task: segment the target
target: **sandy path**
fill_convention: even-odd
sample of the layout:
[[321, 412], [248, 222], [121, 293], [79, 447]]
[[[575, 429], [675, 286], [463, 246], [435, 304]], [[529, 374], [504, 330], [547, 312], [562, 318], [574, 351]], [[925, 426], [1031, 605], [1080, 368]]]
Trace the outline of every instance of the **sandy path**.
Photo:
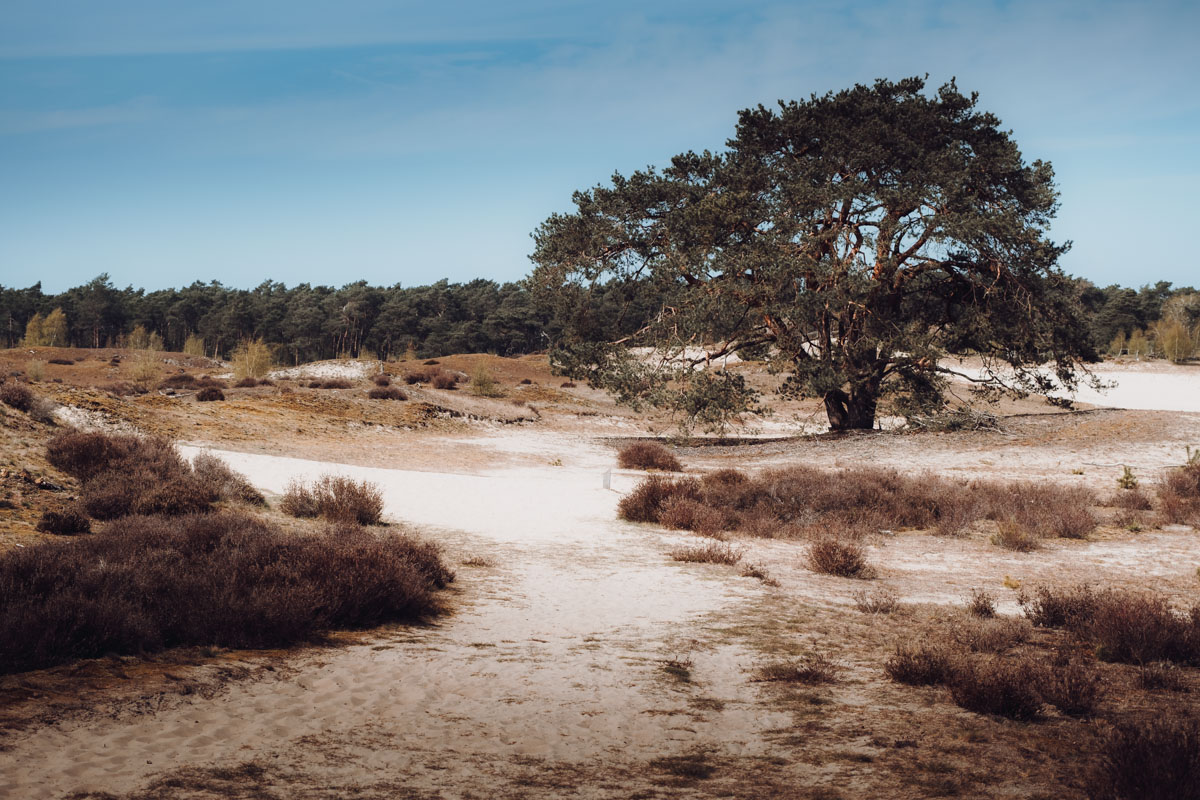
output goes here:
[[[453, 551], [486, 555], [498, 564], [490, 569], [460, 568], [460, 585], [470, 602], [435, 628], [398, 628], [370, 644], [301, 654], [295, 675], [275, 681], [234, 685], [228, 693], [211, 699], [184, 697], [153, 714], [132, 719], [66, 723], [32, 731], [1, 756], [0, 797], [51, 798], [73, 791], [131, 792], [160, 774], [186, 765], [235, 764], [251, 760], [307, 771], [319, 766], [323, 783], [341, 786], [372, 775], [404, 776], [406, 788], [444, 785], [447, 762], [455, 762], [455, 784], [487, 788], [494, 765], [525, 757], [574, 762], [681, 752], [703, 743], [732, 756], [762, 753], [767, 747], [759, 732], [787, 721], [752, 709], [755, 691], [742, 678], [752, 659], [735, 646], [707, 650], [707, 669], [729, 671], [740, 679], [712, 681], [725, 689], [699, 712], [661, 668], [661, 659], [690, 650], [693, 629], [706, 614], [762, 593], [757, 583], [669, 562], [660, 535], [613, 521], [617, 493], [602, 488], [599, 470], [588, 467], [528, 469], [481, 476], [364, 468], [222, 451], [229, 463], [267, 491], [281, 491], [291, 478], [306, 479], [328, 471], [377, 482], [384, 490], [388, 515], [429, 529]], [[605, 454], [582, 447], [583, 459], [597, 464]]]

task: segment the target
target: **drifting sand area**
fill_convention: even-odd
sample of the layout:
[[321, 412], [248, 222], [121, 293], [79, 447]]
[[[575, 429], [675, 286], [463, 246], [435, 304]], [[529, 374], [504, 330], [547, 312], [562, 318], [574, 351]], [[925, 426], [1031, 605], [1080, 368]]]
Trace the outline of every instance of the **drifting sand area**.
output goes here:
[[[288, 481], [332, 472], [380, 484], [389, 518], [410, 523], [443, 544], [453, 560], [484, 556], [493, 566], [459, 566], [452, 613], [432, 626], [382, 629], [347, 647], [298, 650], [277, 675], [232, 685], [216, 696], [175, 695], [142, 714], [59, 722], [21, 732], [0, 755], [0, 797], [55, 798], [81, 791], [95, 797], [506, 797], [812, 796], [824, 786], [856, 796], [926, 797], [949, 775], [971, 796], [1025, 796], [1073, 781], [1055, 744], [1073, 731], [1063, 719], [1024, 727], [966, 713], [929, 690], [900, 687], [881, 678], [881, 661], [892, 641], [913, 636], [979, 586], [995, 593], [1004, 612], [1016, 610], [1011, 584], [1085, 580], [1158, 589], [1180, 599], [1194, 594], [1200, 537], [1183, 529], [1051, 544], [1034, 554], [1000, 551], [979, 536], [950, 540], [914, 533], [878, 537], [869, 547], [881, 579], [871, 584], [816, 575], [803, 568], [798, 543], [754, 540], [735, 543], [781, 582], [777, 589], [738, 575], [736, 568], [672, 563], [667, 551], [689, 538], [615, 520], [615, 503], [639, 476], [615, 470], [611, 491], [602, 486], [602, 473], [613, 464], [612, 449], [572, 434], [507, 430], [445, 440], [447, 450], [467, 444], [500, 457], [468, 473], [386, 469], [214, 450], [266, 492], [282, 492]], [[817, 647], [834, 654], [843, 677], [830, 689], [789, 688], [750, 682], [753, 667]], [[870, 439], [885, 460], [932, 468], [962, 442], [885, 434]], [[1026, 473], [1061, 478], [1061, 434], [1000, 439], [1026, 456]], [[807, 440], [758, 459], [762, 463], [857, 461], [858, 438], [836, 445]], [[887, 586], [914, 610], [878, 619], [852, 609], [858, 591]], [[963, 454], [963, 468], [987, 473], [986, 450]], [[701, 458], [726, 464], [744, 459], [735, 449]], [[664, 669], [672, 661], [692, 664], [689, 675]], [[1183, 435], [1200, 433], [1196, 419], [1185, 415]]]

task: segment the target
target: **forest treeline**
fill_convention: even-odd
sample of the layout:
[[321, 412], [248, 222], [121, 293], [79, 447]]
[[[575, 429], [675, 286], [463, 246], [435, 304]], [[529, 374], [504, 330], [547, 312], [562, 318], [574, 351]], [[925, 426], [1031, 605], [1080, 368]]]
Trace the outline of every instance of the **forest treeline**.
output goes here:
[[[39, 283], [23, 289], [0, 286], [0, 321], [5, 346], [149, 347], [225, 358], [243, 341], [260, 340], [273, 346], [277, 362], [293, 364], [342, 356], [359, 357], [367, 354], [386, 359], [411, 354], [424, 358], [452, 353], [486, 352], [509, 356], [549, 349], [557, 330], [552, 310], [538, 307], [524, 285], [479, 279], [464, 283], [439, 282], [419, 287], [376, 287], [361, 281], [338, 288], [302, 284], [290, 288], [279, 282], [265, 282], [251, 290], [234, 289], [215, 282], [196, 282], [184, 288], [155, 291], [115, 287], [105, 273], [87, 283], [58, 294], [44, 294]], [[650, 311], [650, 300], [635, 298], [615, 284], [592, 299], [598, 334], [619, 336], [631, 333]]]
[[[300, 284], [290, 288], [279, 282], [266, 282], [250, 290], [228, 288], [215, 281], [153, 292], [115, 287], [105, 273], [87, 283], [58, 294], [44, 294], [39, 283], [23, 289], [0, 286], [0, 321], [5, 348], [26, 345], [87, 347], [136, 346], [226, 357], [243, 341], [260, 340], [273, 346], [279, 363], [299, 363], [342, 356], [359, 357], [367, 354], [386, 359], [410, 354], [422, 358], [465, 352], [487, 352], [508, 356], [550, 349], [562, 327], [561, 311], [539, 305], [524, 285], [479, 279], [464, 283], [439, 282], [419, 287], [376, 287], [361, 281], [338, 288]], [[1176, 356], [1186, 350], [1190, 356], [1200, 344], [1200, 294], [1190, 287], [1176, 288], [1164, 281], [1134, 289], [1114, 285], [1102, 288], [1079, 280], [1091, 340], [1099, 353]], [[611, 284], [590, 295], [585, 313], [590, 334], [598, 339], [615, 340], [637, 331], [661, 306], [663, 299], [634, 284]], [[579, 325], [580, 308], [575, 308], [571, 324]]]

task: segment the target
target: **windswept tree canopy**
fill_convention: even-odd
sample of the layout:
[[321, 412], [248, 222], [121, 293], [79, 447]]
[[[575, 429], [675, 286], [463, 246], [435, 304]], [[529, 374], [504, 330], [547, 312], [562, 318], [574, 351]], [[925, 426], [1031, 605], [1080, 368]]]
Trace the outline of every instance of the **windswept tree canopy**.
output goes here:
[[[1094, 355], [1079, 317], [1078, 288], [1056, 265], [1066, 246], [1051, 243], [1046, 232], [1058, 205], [1051, 166], [1038, 160], [1028, 165], [995, 116], [976, 109], [976, 95], [964, 96], [952, 81], [928, 96], [921, 78], [908, 78], [740, 112], [735, 135], [724, 152], [683, 153], [664, 170], [648, 169], [574, 195], [575, 213], [553, 215], [536, 230], [530, 285], [542, 301], [554, 305], [566, 329], [553, 355], [562, 371], [614, 391], [620, 398], [691, 410], [698, 395], [746, 404], [754, 399], [734, 374], [687, 369], [691, 364], [736, 352], [764, 357], [787, 375], [784, 393], [821, 397], [833, 429], [872, 428], [880, 398], [889, 398], [900, 410], [941, 406], [951, 354], [978, 354], [985, 360], [983, 374], [971, 376], [982, 389], [1052, 392], [1051, 375], [1069, 390], [1086, 374], [1079, 366]], [[631, 294], [658, 296], [658, 311], [637, 335], [617, 342], [594, 340], [588, 293], [614, 284], [631, 286]], [[632, 345], [650, 346], [665, 357], [653, 361], [629, 355]]]

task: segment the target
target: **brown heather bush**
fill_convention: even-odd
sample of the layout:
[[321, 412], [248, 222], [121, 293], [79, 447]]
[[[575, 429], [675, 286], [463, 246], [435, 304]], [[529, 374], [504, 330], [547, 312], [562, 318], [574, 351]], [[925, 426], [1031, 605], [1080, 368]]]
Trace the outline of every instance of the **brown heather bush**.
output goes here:
[[117, 381], [98, 385], [97, 388], [110, 394], [117, 397], [140, 395], [147, 394], [148, 390], [144, 386], [124, 381]]
[[57, 435], [47, 444], [47, 459], [54, 466], [79, 480], [83, 485], [81, 504], [88, 514], [97, 519], [107, 520], [133, 514], [157, 514], [178, 515], [210, 511], [213, 503], [221, 499], [256, 503], [262, 497], [239, 476], [213, 456], [198, 456], [195, 469], [184, 460], [170, 441], [162, 438], [72, 431]]
[[1088, 796], [1094, 800], [1200, 800], [1200, 718], [1193, 716], [1169, 715], [1161, 717], [1119, 723], [1108, 732], [1101, 746], [1099, 759], [1088, 779]]
[[967, 604], [967, 612], [979, 618], [992, 618], [996, 616], [995, 601], [993, 597], [983, 589], [975, 589], [972, 592]]
[[1035, 625], [1064, 628], [1092, 645], [1101, 659], [1120, 663], [1143, 664], [1161, 660], [1200, 666], [1200, 606], [1195, 606], [1187, 616], [1174, 611], [1164, 597], [1154, 594], [1114, 590], [1094, 591], [1085, 586], [1062, 591], [1040, 587], [1033, 598], [1023, 597], [1021, 601], [1027, 615]]
[[244, 377], [233, 384], [234, 388], [253, 388], [259, 386], [260, 382], [257, 378], [251, 377]]
[[436, 359], [428, 359], [422, 363], [427, 366], [437, 365], [441, 362]]
[[956, 657], [948, 648], [940, 645], [902, 645], [897, 645], [895, 652], [885, 663], [885, 671], [895, 681], [910, 685], [940, 685], [946, 683], [954, 673]]
[[1143, 689], [1150, 690], [1187, 691], [1188, 685], [1181, 668], [1170, 662], [1156, 661], [1142, 666], [1139, 670], [1138, 683]]
[[798, 683], [812, 685], [836, 682], [839, 665], [823, 653], [813, 652], [793, 661], [769, 663], [755, 670], [750, 680], [756, 682], [775, 682]]
[[1032, 662], [1024, 660], [1005, 660], [994, 656], [970, 660], [964, 659], [956, 662], [948, 683], [954, 702], [961, 707], [977, 713], [991, 714], [1021, 721], [1029, 721], [1039, 718], [1043, 701], [1039, 687], [1043, 679], [1041, 669]]
[[0, 402], [22, 412], [29, 412], [34, 404], [35, 396], [28, 386], [19, 382], [8, 380], [0, 384]]
[[863, 613], [876, 614], [892, 614], [899, 608], [899, 602], [895, 594], [890, 590], [880, 587], [871, 592], [861, 591], [855, 594], [854, 599], [856, 608]]
[[727, 544], [717, 541], [712, 541], [701, 544], [685, 545], [675, 548], [670, 554], [673, 560], [682, 562], [723, 564], [732, 566], [738, 563], [743, 555], [743, 551], [733, 548]]
[[1176, 524], [1187, 524], [1200, 528], [1200, 460], [1189, 451], [1189, 459], [1187, 465], [1167, 471], [1157, 489], [1160, 503], [1160, 515], [1165, 522]]
[[459, 381], [458, 376], [443, 372], [435, 376], [431, 380], [431, 384], [435, 389], [444, 390], [455, 390]]
[[560, 387], [566, 389], [577, 388], [577, 384], [571, 381], [566, 381], [561, 384]]
[[671, 452], [661, 445], [653, 442], [635, 442], [621, 449], [618, 454], [618, 462], [619, 466], [626, 469], [655, 470], [671, 472], [680, 472], [683, 468], [679, 461]]
[[721, 534], [730, 527], [726, 516], [719, 510], [687, 497], [674, 496], [666, 499], [658, 516], [658, 522], [669, 529], [686, 530], [703, 535], [721, 538]]
[[1077, 717], [1085, 717], [1093, 715], [1103, 692], [1103, 682], [1098, 671], [1093, 667], [1077, 662], [1068, 662], [1061, 664], [1057, 664], [1042, 671], [1037, 688], [1043, 700], [1056, 708], [1064, 714]]
[[1129, 511], [1143, 511], [1152, 509], [1151, 499], [1139, 487], [1134, 489], [1117, 491], [1108, 501], [1111, 506]]
[[876, 572], [866, 561], [864, 548], [855, 542], [826, 537], [817, 540], [808, 546], [806, 553], [806, 561], [809, 568], [816, 572], [847, 578], [870, 579], [875, 577]]
[[53, 358], [48, 360], [49, 364], [69, 366], [75, 364], [75, 360], [60, 358]]
[[265, 498], [244, 476], [234, 471], [221, 459], [209, 453], [200, 453], [193, 458], [192, 465], [194, 476], [215, 492], [220, 499], [242, 502], [251, 505], [266, 506]]
[[0, 673], [20, 672], [106, 654], [138, 654], [177, 646], [278, 647], [316, 638], [329, 629], [368, 627], [388, 622], [420, 619], [438, 610], [434, 592], [454, 579], [435, 547], [402, 533], [374, 534], [356, 526], [339, 526], [319, 535], [293, 536], [266, 522], [243, 515], [225, 512], [176, 518], [130, 517], [111, 524], [101, 533], [72, 542], [52, 541], [0, 554]]
[[357, 482], [343, 476], [323, 475], [310, 488], [297, 481], [290, 481], [279, 508], [288, 515], [298, 517], [321, 517], [330, 521], [349, 522], [365, 525], [381, 524], [383, 505], [382, 493], [377, 486], [365, 481]]
[[984, 619], [973, 617], [966, 617], [952, 627], [951, 636], [959, 646], [973, 652], [990, 653], [1002, 653], [1028, 640], [1031, 633], [1031, 626], [1027, 619], [997, 618]]
[[179, 373], [168, 377], [159, 382], [158, 389], [190, 389], [195, 387], [196, 379], [193, 375], [186, 373]]
[[331, 390], [348, 389], [353, 387], [353, 383], [347, 379], [339, 378], [322, 380], [316, 388]]
[[307, 388], [313, 389], [317, 389], [321, 388], [322, 382], [317, 380], [313, 380], [306, 384]]
[[376, 386], [383, 387], [391, 386], [391, 378], [386, 374], [380, 373], [373, 376], [371, 380]]
[[406, 394], [396, 386], [384, 385], [382, 386], [377, 386], [369, 390], [367, 394], [369, 399], [396, 400], [403, 401], [408, 399]]
[[213, 388], [223, 390], [229, 388], [227, 382], [221, 379], [206, 375], [198, 378], [194, 381], [194, 387], [198, 389]]
[[998, 529], [991, 539], [992, 543], [1013, 551], [1026, 553], [1034, 551], [1041, 547], [1041, 538], [1030, 531], [1013, 518], [1006, 518], [998, 521]]
[[36, 530], [57, 535], [74, 535], [91, 533], [91, 522], [78, 508], [70, 507], [62, 511], [45, 511], [36, 525]]
[[204, 402], [225, 401], [225, 396], [222, 390], [218, 388], [209, 386], [201, 389], [196, 393], [196, 400], [200, 402]]

